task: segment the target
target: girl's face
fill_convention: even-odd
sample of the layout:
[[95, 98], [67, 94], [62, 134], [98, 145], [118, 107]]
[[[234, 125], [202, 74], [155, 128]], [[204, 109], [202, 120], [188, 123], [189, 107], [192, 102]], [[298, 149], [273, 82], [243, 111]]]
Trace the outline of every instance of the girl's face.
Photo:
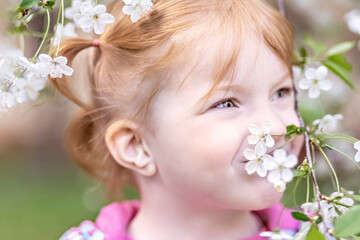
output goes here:
[[[286, 126], [291, 124], [300, 125], [295, 112], [292, 91], [293, 84], [290, 74], [284, 64], [262, 43], [252, 40], [245, 43], [237, 63], [235, 76], [231, 83], [227, 81], [222, 82], [214, 93], [204, 104], [198, 101], [211, 89], [215, 54], [214, 45], [209, 44], [208, 50], [199, 67], [194, 71], [180, 88], [168, 89], [162, 91], [154, 101], [153, 110], [152, 134], [147, 134], [146, 138], [158, 171], [156, 176], [163, 185], [166, 192], [176, 198], [191, 201], [191, 205], [198, 204], [204, 206], [248, 210], [262, 209], [270, 206], [280, 200], [282, 193], [277, 192], [271, 183], [255, 174], [249, 176], [245, 170], [246, 159], [243, 154], [245, 147], [254, 149], [254, 145], [249, 145], [246, 138], [249, 134], [248, 125], [252, 123], [261, 126], [264, 120], [271, 121], [272, 125], [272, 135], [285, 134]], [[302, 137], [297, 137], [293, 142], [284, 148], [288, 153], [299, 154], [302, 144]], [[274, 148], [269, 148], [268, 152], [282, 145], [286, 140], [282, 137], [274, 137], [276, 143]], [[179, 76], [179, 84], [186, 75], [185, 71], [183, 76]]]

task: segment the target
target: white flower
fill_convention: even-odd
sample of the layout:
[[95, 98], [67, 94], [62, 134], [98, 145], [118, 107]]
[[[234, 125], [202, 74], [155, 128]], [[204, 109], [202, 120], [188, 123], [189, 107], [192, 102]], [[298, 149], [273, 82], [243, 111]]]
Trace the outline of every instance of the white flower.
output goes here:
[[18, 59], [21, 57], [23, 57], [23, 53], [22, 50], [18, 49], [10, 49], [1, 54], [2, 61], [6, 63], [5, 64], [11, 67], [17, 67], [18, 63]]
[[16, 104], [16, 97], [10, 92], [2, 92], [0, 89], [0, 108], [10, 108], [15, 106]]
[[360, 11], [358, 9], [354, 9], [346, 14], [345, 15], [344, 17], [347, 23], [349, 30], [355, 33], [360, 34]]
[[354, 144], [354, 148], [358, 151], [357, 152], [355, 156], [355, 160], [356, 162], [360, 162], [360, 141], [358, 141]]
[[146, 11], [150, 10], [150, 7], [154, 5], [153, 4], [151, 0], [124, 0], [122, 1], [126, 4], [125, 5], [122, 10], [124, 14], [129, 15], [131, 15], [131, 21], [133, 22], [137, 22]]
[[318, 119], [313, 122], [312, 125], [317, 127], [316, 133], [318, 134], [321, 132], [326, 133], [330, 133], [336, 130], [338, 122], [343, 119], [343, 115], [341, 114], [332, 115], [326, 114], [322, 119]]
[[266, 237], [270, 240], [289, 240], [293, 239], [293, 237], [282, 231], [264, 231], [266, 232], [261, 232], [260, 235], [262, 237]]
[[[333, 206], [337, 208], [341, 213], [344, 213], [348, 211], [351, 206], [353, 206], [354, 202], [354, 200], [350, 198], [346, 197], [345, 197], [343, 193], [335, 192], [328, 197], [333, 201]], [[336, 211], [334, 211], [337, 217], [338, 215]], [[348, 206], [349, 206], [349, 207], [345, 207]]]
[[79, 14], [81, 13], [80, 8], [81, 4], [85, 3], [92, 4], [92, 0], [73, 0], [71, 5], [72, 6], [65, 9], [65, 16], [66, 18], [74, 20], [75, 26], [78, 27], [80, 27], [79, 26], [78, 22], [74, 19], [75, 15]]
[[271, 122], [267, 121], [264, 121], [263, 124], [262, 129], [258, 126], [254, 124], [250, 124], [248, 127], [249, 130], [251, 134], [247, 139], [249, 144], [253, 145], [254, 144], [260, 144], [265, 145], [268, 147], [273, 147], [275, 143], [271, 135], [270, 136], [271, 128]]
[[39, 59], [38, 66], [40, 73], [41, 77], [45, 77], [49, 75], [50, 75], [51, 78], [61, 78], [63, 74], [67, 75], [68, 76], [72, 75], [73, 71], [73, 69], [67, 66], [66, 67], [67, 62], [67, 58], [60, 56], [53, 59], [48, 55], [46, 54], [40, 54]]
[[305, 74], [305, 78], [301, 79], [299, 82], [299, 88], [303, 90], [305, 90], [309, 89], [308, 93], [308, 97], [313, 99], [319, 97], [320, 93], [320, 90], [328, 91], [332, 86], [332, 83], [328, 80], [324, 78], [327, 76], [328, 70], [325, 66], [321, 66], [316, 69], [314, 68], [310, 68], [306, 69]]
[[276, 181], [274, 184], [274, 188], [279, 192], [284, 192], [286, 188], [286, 183], [280, 180]]
[[74, 20], [78, 22], [81, 28], [84, 32], [90, 32], [94, 29], [95, 33], [98, 34], [104, 33], [103, 32], [106, 24], [113, 23], [115, 20], [113, 16], [107, 13], [106, 14], [106, 9], [105, 5], [101, 5], [101, 4], [94, 7], [90, 4], [88, 3], [84, 3], [80, 5], [81, 14], [76, 14], [74, 18]]
[[45, 87], [47, 82], [45, 78], [17, 78], [14, 83], [13, 93], [16, 97], [17, 98], [17, 102], [26, 102], [31, 100], [32, 101], [36, 100], [39, 94], [39, 91], [43, 90]]
[[[320, 206], [321, 210], [320, 214], [322, 217], [323, 221], [319, 224], [318, 224], [320, 232], [324, 234], [325, 233], [327, 228], [333, 229], [333, 223], [335, 219], [334, 217], [336, 213], [332, 205], [323, 200], [320, 201]], [[312, 202], [310, 203], [305, 203], [301, 205], [301, 208], [304, 209], [313, 214], [319, 214], [319, 203], [317, 202]]]
[[[320, 213], [323, 219], [323, 222], [319, 224], [319, 230], [324, 234], [326, 230], [326, 226], [328, 228], [333, 228], [333, 224], [335, 220], [339, 217], [337, 210], [341, 212], [342, 213], [344, 213], [350, 209], [347, 206], [351, 207], [354, 203], [354, 201], [350, 198], [344, 197], [344, 193], [334, 192], [328, 197], [326, 201], [321, 199], [320, 203], [320, 207], [321, 209]], [[319, 214], [319, 203], [317, 202], [312, 202], [310, 203], [305, 203], [301, 205], [301, 208], [306, 209], [313, 214]]]
[[75, 25], [72, 23], [67, 23], [63, 28], [61, 23], [60, 22], [57, 26], [57, 29], [55, 26], [54, 31], [56, 28], [55, 36], [53, 40], [52, 39], [53, 43], [54, 46], [58, 45], [61, 39], [60, 38], [74, 37], [78, 37], [78, 36], [75, 31]]
[[291, 168], [292, 168], [297, 164], [298, 160], [296, 156], [292, 154], [288, 156], [287, 155], [286, 151], [282, 149], [278, 149], [274, 151], [274, 155], [272, 160], [270, 162], [268, 159], [264, 159], [264, 167], [268, 170], [270, 171], [268, 175], [268, 181], [275, 184], [275, 183], [279, 184], [279, 181], [286, 183], [290, 182], [293, 178], [293, 174]]
[[260, 144], [256, 145], [255, 150], [246, 148], [243, 153], [246, 159], [249, 160], [246, 164], [245, 167], [246, 170], [249, 175], [253, 174], [255, 171], [261, 177], [265, 177], [267, 173], [267, 171], [263, 165], [264, 159], [268, 159], [268, 161], [272, 161], [272, 156], [265, 154], [266, 152], [266, 147]]

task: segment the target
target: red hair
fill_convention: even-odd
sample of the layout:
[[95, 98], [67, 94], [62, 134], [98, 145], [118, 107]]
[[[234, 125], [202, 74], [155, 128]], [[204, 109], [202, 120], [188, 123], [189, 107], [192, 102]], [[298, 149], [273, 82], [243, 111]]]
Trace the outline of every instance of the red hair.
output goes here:
[[292, 27], [288, 20], [264, 1], [256, 0], [157, 0], [149, 13], [137, 22], [132, 24], [129, 16], [125, 16], [122, 12], [123, 2], [118, 0], [109, 5], [110, 12], [116, 19], [115, 23], [108, 25], [99, 38], [99, 47], [91, 48], [93, 41], [81, 39], [72, 39], [64, 41], [61, 45], [59, 55], [67, 56], [70, 64], [80, 51], [87, 49], [89, 61], [88, 68], [84, 68], [84, 62], [74, 66], [75, 71], [86, 71], [86, 76], [82, 79], [89, 90], [85, 100], [80, 98], [78, 92], [84, 90], [73, 86], [81, 79], [70, 78], [66, 79], [52, 79], [57, 89], [81, 108], [80, 112], [72, 121], [67, 130], [67, 148], [76, 162], [88, 172], [105, 181], [116, 183], [131, 179], [129, 172], [114, 161], [109, 153], [105, 143], [104, 136], [105, 130], [110, 124], [119, 119], [127, 119], [145, 125], [151, 117], [151, 106], [152, 100], [161, 90], [173, 82], [171, 78], [173, 71], [178, 71], [186, 65], [187, 59], [195, 58], [199, 59], [204, 56], [193, 56], [193, 49], [201, 45], [202, 41], [210, 40], [217, 36], [233, 35], [232, 54], [225, 57], [219, 48], [219, 56], [214, 69], [213, 87], [205, 98], [210, 95], [219, 83], [233, 71], [244, 41], [250, 31], [254, 33], [274, 54], [278, 56], [287, 67], [290, 73], [293, 62], [293, 43], [294, 39]]

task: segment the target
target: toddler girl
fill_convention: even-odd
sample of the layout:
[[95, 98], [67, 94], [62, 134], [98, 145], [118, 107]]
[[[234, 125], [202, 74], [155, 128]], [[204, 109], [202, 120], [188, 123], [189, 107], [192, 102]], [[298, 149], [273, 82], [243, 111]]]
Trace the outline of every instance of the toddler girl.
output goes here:
[[[65, 56], [71, 61], [82, 50], [88, 51], [89, 75], [85, 79], [89, 90], [88, 101], [81, 99], [78, 92], [85, 89], [74, 87], [76, 79], [53, 79], [54, 83], [63, 94], [81, 107], [81, 111], [69, 126], [67, 138], [68, 148], [77, 162], [87, 171], [114, 186], [127, 181], [134, 184], [140, 192], [141, 201], [130, 201], [112, 204], [102, 209], [95, 223], [86, 220], [79, 227], [70, 229], [62, 236], [61, 240], [95, 239], [118, 240], [211, 240], [264, 239], [258, 233], [274, 230], [277, 226], [289, 235], [296, 234], [298, 226], [287, 211], [282, 212], [281, 221], [277, 222], [282, 208], [278, 203], [282, 196], [263, 176], [264, 169], [257, 168], [258, 174], [248, 174], [251, 170], [243, 153], [248, 148], [249, 124], [263, 125], [264, 120], [271, 123], [275, 145], [267, 149], [268, 154], [285, 143], [284, 135], [287, 125], [299, 123], [294, 107], [292, 73], [293, 32], [290, 23], [277, 11], [261, 0], [156, 0], [149, 13], [134, 24], [122, 11], [124, 2], [117, 0], [109, 4], [110, 12], [116, 19], [114, 23], [107, 26], [104, 33], [94, 40], [71, 39], [62, 44], [59, 55]], [[299, 154], [303, 139], [299, 137], [284, 147], [288, 153]], [[75, 71], [85, 71], [83, 66], [74, 66]]]

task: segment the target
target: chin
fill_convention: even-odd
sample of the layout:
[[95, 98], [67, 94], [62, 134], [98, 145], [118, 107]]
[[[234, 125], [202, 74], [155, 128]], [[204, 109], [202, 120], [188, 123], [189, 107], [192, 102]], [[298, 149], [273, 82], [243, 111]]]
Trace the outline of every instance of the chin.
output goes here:
[[257, 189], [256, 195], [256, 199], [253, 204], [253, 209], [251, 210], [258, 210], [265, 209], [274, 205], [275, 204], [280, 203], [281, 199], [283, 195], [283, 192], [279, 192], [274, 188], [272, 184], [268, 184], [262, 185], [260, 188], [260, 185]]

